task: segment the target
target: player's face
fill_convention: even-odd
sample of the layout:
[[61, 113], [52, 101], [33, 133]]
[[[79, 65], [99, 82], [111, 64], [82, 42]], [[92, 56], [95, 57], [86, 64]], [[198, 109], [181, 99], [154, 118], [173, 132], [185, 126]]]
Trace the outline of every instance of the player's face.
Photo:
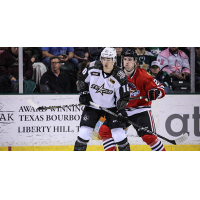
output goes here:
[[132, 70], [135, 66], [134, 58], [132, 57], [124, 57], [123, 60], [124, 68], [128, 71]]
[[61, 65], [61, 64], [57, 58], [53, 59], [51, 61], [51, 67], [52, 71], [56, 71], [60, 69]]
[[101, 60], [101, 61], [103, 65], [104, 71], [109, 73], [109, 71], [112, 71], [113, 67], [113, 65], [114, 63], [112, 58], [106, 58], [102, 57]]

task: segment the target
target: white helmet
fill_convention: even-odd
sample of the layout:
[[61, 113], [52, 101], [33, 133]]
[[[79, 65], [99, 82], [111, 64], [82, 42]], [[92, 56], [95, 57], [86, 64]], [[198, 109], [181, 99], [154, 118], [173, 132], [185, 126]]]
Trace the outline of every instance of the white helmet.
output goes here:
[[113, 62], [116, 62], [116, 58], [117, 56], [115, 48], [108, 47], [104, 48], [104, 49], [101, 53], [100, 60], [100, 62], [102, 57], [109, 58], [113, 58]]

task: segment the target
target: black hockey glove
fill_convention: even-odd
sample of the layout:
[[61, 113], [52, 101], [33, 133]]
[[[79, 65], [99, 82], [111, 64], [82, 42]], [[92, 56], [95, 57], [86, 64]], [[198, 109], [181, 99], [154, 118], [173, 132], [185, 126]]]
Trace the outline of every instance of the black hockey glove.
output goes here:
[[90, 105], [90, 103], [88, 102], [92, 101], [89, 91], [86, 91], [78, 93], [80, 94], [79, 100], [80, 104], [86, 105]]
[[125, 109], [120, 109], [122, 110], [118, 110], [117, 115], [118, 113], [118, 118], [117, 119], [119, 123], [124, 123], [124, 124], [128, 121], [128, 117], [126, 112]]
[[160, 93], [160, 90], [156, 89], [152, 89], [148, 91], [147, 90], [146, 96], [148, 100], [149, 101], [156, 100], [158, 97]]

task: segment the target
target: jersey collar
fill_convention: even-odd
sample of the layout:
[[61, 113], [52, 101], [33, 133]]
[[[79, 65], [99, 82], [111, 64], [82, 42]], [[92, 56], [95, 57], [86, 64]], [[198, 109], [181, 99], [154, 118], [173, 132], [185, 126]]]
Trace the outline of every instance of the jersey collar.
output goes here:
[[113, 66], [113, 70], [109, 73], [105, 73], [102, 68], [102, 74], [104, 78], [107, 78], [111, 76], [113, 72], [114, 68]]
[[137, 68], [136, 66], [133, 72], [130, 76], [130, 79], [133, 77], [136, 72]]

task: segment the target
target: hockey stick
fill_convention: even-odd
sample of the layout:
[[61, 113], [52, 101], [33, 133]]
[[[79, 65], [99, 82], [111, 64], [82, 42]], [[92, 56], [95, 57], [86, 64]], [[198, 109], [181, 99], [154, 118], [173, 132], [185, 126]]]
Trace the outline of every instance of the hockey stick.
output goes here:
[[[128, 123], [129, 123], [141, 130], [143, 130], [150, 134], [156, 135], [158, 137], [166, 141], [167, 141], [172, 144], [176, 145], [181, 143], [185, 141], [185, 139], [186, 141], [188, 137], [188, 133], [183, 134], [183, 136], [179, 137], [180, 138], [174, 140], [170, 140], [156, 133], [151, 131], [144, 127], [142, 127], [129, 120], [128, 119]], [[118, 117], [119, 116], [115, 113], [111, 111], [96, 104], [92, 102], [90, 102], [90, 104], [102, 110], [103, 110], [108, 113], [114, 116]]]
[[139, 96], [141, 97], [136, 97], [128, 98], [131, 100], [140, 99], [144, 99], [148, 97], [145, 96]]
[[[44, 106], [40, 107], [36, 104], [30, 99], [27, 100], [27, 101], [30, 105], [36, 109], [40, 110], [44, 110], [56, 108], [63, 108], [72, 106], [76, 106], [74, 104], [68, 105], [59, 106], [55, 106], [43, 107]], [[78, 105], [80, 105], [79, 103]]]

